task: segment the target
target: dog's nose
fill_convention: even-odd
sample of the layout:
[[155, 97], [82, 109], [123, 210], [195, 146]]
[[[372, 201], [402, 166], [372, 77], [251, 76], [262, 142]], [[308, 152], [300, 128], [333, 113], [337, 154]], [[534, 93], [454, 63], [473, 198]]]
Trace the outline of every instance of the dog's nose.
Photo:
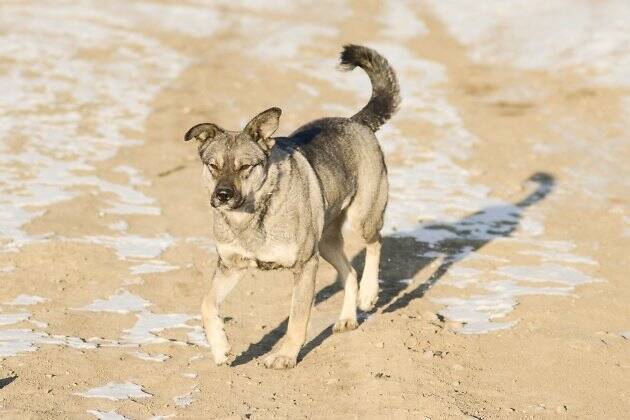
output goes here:
[[234, 197], [234, 192], [231, 188], [223, 187], [222, 188], [218, 188], [215, 193], [216, 196], [219, 202], [224, 203], [228, 201], [233, 197]]

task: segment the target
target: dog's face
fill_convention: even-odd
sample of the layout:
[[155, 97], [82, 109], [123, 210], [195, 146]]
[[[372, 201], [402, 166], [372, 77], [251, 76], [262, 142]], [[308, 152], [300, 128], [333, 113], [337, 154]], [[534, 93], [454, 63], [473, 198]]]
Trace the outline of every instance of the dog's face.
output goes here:
[[199, 143], [199, 155], [203, 165], [202, 180], [204, 186], [208, 193], [211, 206], [224, 211], [234, 210], [243, 206], [263, 184], [266, 178], [269, 155], [275, 141], [271, 136], [278, 128], [281, 112], [280, 108], [271, 108], [259, 114], [250, 121], [242, 131], [227, 131], [214, 124], [208, 123], [199, 124], [190, 129], [185, 136], [186, 141], [195, 138]]

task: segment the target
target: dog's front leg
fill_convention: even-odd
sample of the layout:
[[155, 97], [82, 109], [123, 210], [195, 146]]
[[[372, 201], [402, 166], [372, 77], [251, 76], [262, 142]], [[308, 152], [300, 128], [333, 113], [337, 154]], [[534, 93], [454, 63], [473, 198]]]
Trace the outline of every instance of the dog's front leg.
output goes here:
[[202, 305], [202, 319], [207, 339], [211, 347], [215, 363], [219, 365], [227, 362], [230, 346], [224, 330], [224, 323], [222, 318], [219, 314], [219, 307], [229, 293], [243, 276], [245, 270], [234, 268], [227, 268], [219, 258], [211, 283], [210, 291], [204, 298]]
[[294, 367], [296, 363], [299, 351], [305, 340], [314, 295], [315, 285], [315, 280], [318, 263], [318, 257], [316, 254], [304, 264], [294, 270], [294, 281], [291, 306], [287, 331], [283, 342], [278, 352], [270, 355], [265, 359], [265, 366], [269, 368], [280, 369], [284, 369]]

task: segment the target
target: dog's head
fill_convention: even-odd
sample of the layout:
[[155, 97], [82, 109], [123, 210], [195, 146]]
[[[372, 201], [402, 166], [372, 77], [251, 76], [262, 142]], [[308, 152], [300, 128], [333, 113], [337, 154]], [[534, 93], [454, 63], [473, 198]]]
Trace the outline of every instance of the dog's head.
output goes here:
[[233, 210], [242, 206], [248, 198], [262, 186], [266, 178], [268, 158], [276, 140], [271, 137], [278, 127], [281, 110], [274, 107], [262, 112], [248, 122], [243, 131], [227, 131], [212, 123], [204, 123], [193, 126], [185, 135], [185, 142], [195, 138], [198, 142], [199, 153], [203, 166], [203, 183], [210, 197], [210, 204], [217, 209], [226, 210]]

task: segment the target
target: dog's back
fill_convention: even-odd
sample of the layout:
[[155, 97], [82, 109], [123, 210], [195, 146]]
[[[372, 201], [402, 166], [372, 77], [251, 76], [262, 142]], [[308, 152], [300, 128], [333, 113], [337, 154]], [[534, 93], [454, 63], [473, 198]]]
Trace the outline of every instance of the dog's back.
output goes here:
[[[369, 101], [360, 111], [350, 118], [325, 118], [313, 121], [299, 128], [287, 138], [278, 143], [280, 147], [297, 147], [307, 158], [319, 179], [326, 204], [326, 222], [332, 221], [357, 200], [364, 201], [366, 206], [377, 201], [383, 209], [387, 198], [387, 188], [386, 169], [382, 152], [374, 134], [395, 112], [400, 102], [399, 88], [396, 76], [386, 59], [373, 50], [363, 46], [347, 45], [341, 53], [341, 67], [348, 71], [358, 66], [365, 70], [371, 80], [372, 88], [372, 95]], [[378, 225], [373, 228], [367, 227], [367, 231], [379, 230], [383, 221], [374, 220], [367, 225]], [[364, 219], [367, 209], [358, 209], [361, 214], [360, 219]], [[367, 219], [382, 219], [382, 211], [378, 215]], [[360, 207], [360, 203], [354, 207]]]

